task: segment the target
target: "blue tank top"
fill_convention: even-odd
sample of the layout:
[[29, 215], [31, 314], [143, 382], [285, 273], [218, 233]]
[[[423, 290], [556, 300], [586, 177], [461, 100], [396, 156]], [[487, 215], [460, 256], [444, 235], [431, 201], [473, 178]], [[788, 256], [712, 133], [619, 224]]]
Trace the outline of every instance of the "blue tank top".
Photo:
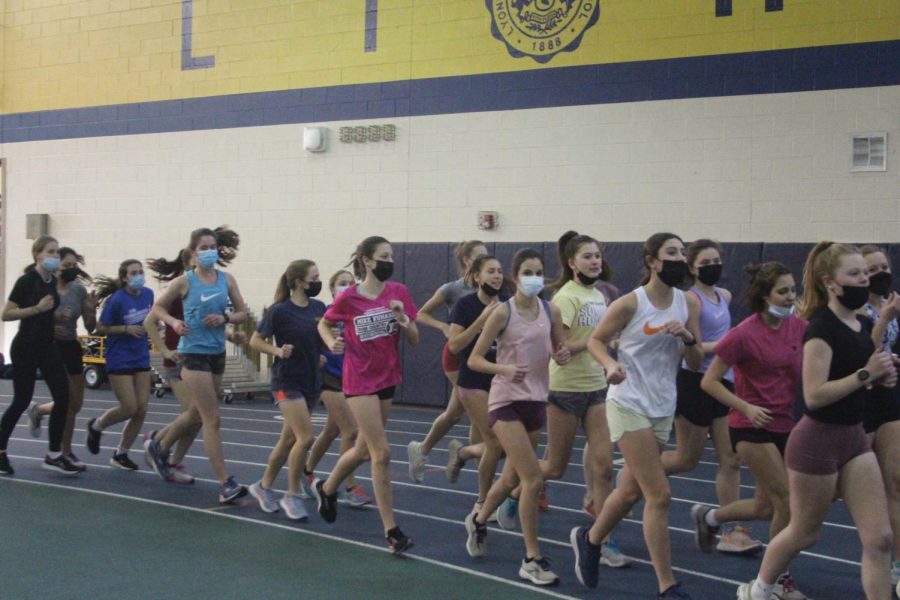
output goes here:
[[[713, 303], [702, 291], [693, 286], [689, 291], [695, 295], [701, 302], [701, 309], [699, 321], [700, 332], [703, 342], [712, 342], [720, 340], [729, 330], [731, 326], [731, 318], [728, 301], [722, 292], [717, 289], [714, 290], [718, 301]], [[699, 372], [706, 372], [715, 355], [707, 354]], [[729, 381], [733, 381], [733, 373], [730, 369], [723, 378]], [[683, 362], [682, 367], [688, 369], [686, 362]]]
[[187, 295], [183, 299], [184, 322], [188, 325], [188, 335], [182, 337], [179, 342], [178, 347], [179, 352], [190, 354], [222, 354], [225, 350], [225, 326], [209, 327], [202, 321], [205, 316], [214, 314], [223, 315], [229, 300], [227, 278], [224, 273], [216, 270], [217, 278], [215, 284], [207, 284], [202, 282], [192, 270], [187, 273], [188, 287]]

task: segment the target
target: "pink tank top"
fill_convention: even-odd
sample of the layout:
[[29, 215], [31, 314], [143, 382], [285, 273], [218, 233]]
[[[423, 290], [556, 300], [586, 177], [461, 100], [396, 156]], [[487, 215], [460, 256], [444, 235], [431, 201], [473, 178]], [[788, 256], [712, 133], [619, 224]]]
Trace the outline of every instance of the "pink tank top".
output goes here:
[[538, 299], [538, 316], [533, 322], [523, 318], [516, 309], [515, 298], [508, 300], [509, 319], [505, 329], [497, 339], [497, 364], [527, 364], [530, 369], [522, 382], [514, 383], [501, 374], [493, 376], [489, 397], [489, 410], [493, 410], [517, 401], [529, 401], [546, 402], [549, 392], [549, 364], [551, 349], [551, 323], [542, 300]]

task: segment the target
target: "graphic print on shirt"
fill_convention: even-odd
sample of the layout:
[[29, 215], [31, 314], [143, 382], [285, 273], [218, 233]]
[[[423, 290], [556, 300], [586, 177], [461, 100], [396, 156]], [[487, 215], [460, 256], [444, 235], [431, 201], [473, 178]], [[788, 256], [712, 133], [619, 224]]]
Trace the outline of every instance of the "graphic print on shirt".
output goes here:
[[126, 326], [137, 325], [143, 325], [143, 323], [150, 311], [150, 307], [140, 309], [130, 308], [127, 313], [123, 315], [123, 321]]
[[648, 336], [656, 335], [657, 334], [663, 332], [666, 328], [665, 324], [661, 326], [651, 326], [649, 320], [643, 325], [643, 333]]
[[399, 325], [397, 319], [392, 310], [384, 307], [375, 307], [368, 310], [363, 314], [353, 319], [354, 326], [358, 339], [363, 342], [370, 341], [382, 337], [389, 337], [395, 335], [399, 329]]
[[606, 307], [604, 303], [600, 302], [588, 302], [581, 307], [575, 321], [574, 326], [581, 327], [589, 327], [594, 328], [599, 322], [605, 311]]

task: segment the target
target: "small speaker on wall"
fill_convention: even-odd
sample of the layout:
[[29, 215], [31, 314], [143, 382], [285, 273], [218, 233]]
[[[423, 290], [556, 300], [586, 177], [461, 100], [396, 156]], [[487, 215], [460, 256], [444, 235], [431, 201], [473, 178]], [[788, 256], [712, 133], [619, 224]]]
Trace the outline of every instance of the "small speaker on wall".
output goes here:
[[322, 127], [305, 127], [303, 131], [303, 146], [306, 151], [316, 153], [324, 152], [326, 148], [325, 149], [326, 128]]

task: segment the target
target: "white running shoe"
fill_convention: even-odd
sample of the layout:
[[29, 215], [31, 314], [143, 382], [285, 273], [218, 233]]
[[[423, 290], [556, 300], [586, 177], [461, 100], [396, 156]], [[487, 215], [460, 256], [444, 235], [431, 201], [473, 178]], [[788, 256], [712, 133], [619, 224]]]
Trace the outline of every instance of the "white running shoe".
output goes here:
[[474, 558], [479, 558], [485, 556], [486, 552], [486, 543], [487, 529], [486, 525], [478, 525], [475, 521], [475, 517], [477, 513], [469, 513], [466, 517], [464, 522], [466, 531], [468, 535], [466, 544], [466, 548], [469, 555]]
[[730, 529], [723, 531], [716, 546], [718, 552], [741, 555], [753, 555], [759, 553], [763, 548], [763, 543], [750, 537], [750, 529], [736, 525]]
[[446, 475], [449, 483], [455, 483], [458, 479], [461, 469], [464, 467], [465, 463], [459, 456], [459, 451], [463, 448], [463, 444], [459, 441], [454, 439], [449, 442], [448, 447], [448, 461], [446, 469]]
[[809, 600], [805, 595], [796, 588], [795, 583], [790, 573], [784, 573], [778, 577], [769, 600]]
[[424, 482], [425, 471], [427, 459], [427, 455], [423, 454], [421, 447], [423, 443], [416, 441], [411, 441], [408, 445], [408, 451], [409, 473], [411, 479], [418, 483]]
[[520, 569], [518, 574], [520, 578], [541, 586], [551, 586], [559, 583], [559, 579], [555, 573], [551, 570], [549, 561], [545, 558], [539, 558], [529, 561], [523, 559]]
[[610, 541], [601, 545], [599, 564], [612, 568], [623, 568], [629, 566], [630, 562], [626, 556], [621, 550], [612, 538]]
[[286, 493], [284, 495], [278, 503], [279, 505], [284, 511], [289, 520], [304, 521], [308, 520], [308, 513], [299, 496]]
[[249, 486], [248, 490], [253, 497], [258, 501], [260, 508], [263, 512], [270, 513], [279, 512], [278, 504], [275, 500], [273, 491], [269, 488], [264, 488], [261, 483], [261, 481], [258, 481]]
[[519, 501], [509, 496], [498, 508], [496, 512], [497, 516], [497, 521], [501, 528], [508, 531], [515, 530], [516, 526], [516, 519], [518, 511]]

